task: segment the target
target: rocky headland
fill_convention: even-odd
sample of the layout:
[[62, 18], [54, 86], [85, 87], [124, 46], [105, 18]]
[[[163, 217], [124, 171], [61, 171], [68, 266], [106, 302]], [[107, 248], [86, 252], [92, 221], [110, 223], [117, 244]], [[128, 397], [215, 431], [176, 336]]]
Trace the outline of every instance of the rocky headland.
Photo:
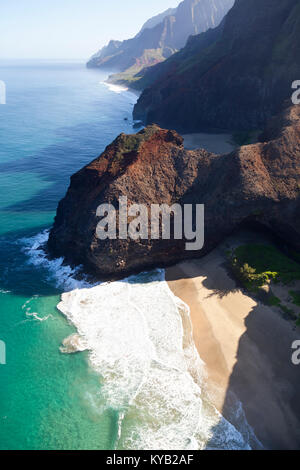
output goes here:
[[156, 123], [163, 127], [170, 127], [184, 133], [214, 129], [248, 131], [252, 129], [262, 129], [270, 118], [282, 109], [283, 102], [292, 96], [292, 83], [300, 78], [300, 64], [298, 59], [300, 52], [300, 5], [298, 0], [237, 0], [222, 22], [219, 27], [190, 38], [185, 47], [166, 61], [147, 70], [135, 85], [144, 90], [134, 109], [134, 118], [143, 120], [147, 124]]
[[88, 61], [87, 66], [91, 68], [98, 68], [117, 72], [108, 79], [112, 83], [125, 84], [134, 87], [141, 71], [165, 60], [184, 47], [189, 36], [198, 34], [219, 25], [224, 16], [233, 5], [234, 0], [183, 0], [177, 8], [169, 9], [147, 21], [137, 35], [130, 39], [123, 41], [112, 40], [98, 52]]
[[[300, 106], [291, 106], [270, 122], [259, 143], [240, 147], [228, 155], [216, 155], [203, 150], [184, 150], [183, 140], [175, 131], [165, 130], [153, 125], [133, 135], [122, 134], [106, 149], [102, 155], [71, 177], [71, 183], [65, 198], [60, 202], [48, 244], [49, 253], [55, 257], [64, 256], [67, 262], [84, 265], [85, 269], [100, 279], [114, 279], [159, 266], [164, 267], [185, 259], [199, 257], [208, 252], [242, 224], [249, 223], [268, 229], [296, 249], [300, 251]], [[150, 240], [115, 239], [99, 240], [96, 235], [96, 228], [100, 218], [96, 216], [97, 207], [104, 203], [111, 203], [118, 209], [118, 199], [126, 195], [129, 204], [143, 204], [149, 207], [153, 204], [205, 204], [205, 241], [203, 249], [198, 251], [186, 251], [185, 246], [186, 240]]]

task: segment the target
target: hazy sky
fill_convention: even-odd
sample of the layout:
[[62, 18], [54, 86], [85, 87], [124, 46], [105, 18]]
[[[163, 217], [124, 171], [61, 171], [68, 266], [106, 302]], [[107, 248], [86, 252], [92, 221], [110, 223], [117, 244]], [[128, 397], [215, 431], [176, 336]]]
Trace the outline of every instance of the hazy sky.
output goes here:
[[176, 7], [181, 0], [0, 0], [0, 58], [54, 58], [86, 59], [110, 39], [124, 39], [135, 35], [146, 20], [170, 7]]

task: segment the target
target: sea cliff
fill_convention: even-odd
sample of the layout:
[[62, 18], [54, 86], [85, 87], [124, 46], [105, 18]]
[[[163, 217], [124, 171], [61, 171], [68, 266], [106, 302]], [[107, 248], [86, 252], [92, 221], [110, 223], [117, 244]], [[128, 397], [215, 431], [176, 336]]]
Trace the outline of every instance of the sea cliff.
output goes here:
[[[126, 275], [155, 267], [163, 267], [191, 257], [199, 257], [213, 248], [235, 229], [243, 224], [250, 223], [268, 229], [296, 249], [300, 249], [300, 194], [299, 189], [300, 167], [300, 106], [292, 106], [271, 122], [259, 143], [241, 147], [227, 155], [216, 155], [201, 149], [190, 151], [184, 149], [183, 140], [175, 131], [165, 130], [153, 125], [133, 135], [122, 134], [96, 159], [73, 176], [66, 197], [60, 202], [48, 245], [51, 256], [64, 256], [68, 262], [84, 265], [86, 269], [101, 279], [120, 278]], [[148, 208], [153, 204], [180, 204], [181, 208], [186, 204], [205, 204], [205, 241], [203, 249], [196, 251], [186, 251], [185, 239], [129, 239], [111, 239], [101, 240], [95, 235], [99, 218], [96, 210], [100, 204], [110, 203], [118, 210], [119, 197], [127, 197], [128, 205], [143, 204]]]

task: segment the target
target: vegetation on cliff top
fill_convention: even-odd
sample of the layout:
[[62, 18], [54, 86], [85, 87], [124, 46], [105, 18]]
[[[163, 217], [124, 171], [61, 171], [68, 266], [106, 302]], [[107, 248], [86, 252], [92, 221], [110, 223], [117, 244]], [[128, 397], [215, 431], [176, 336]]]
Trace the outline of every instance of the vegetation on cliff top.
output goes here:
[[[261, 288], [266, 285], [273, 283], [280, 283], [287, 285], [300, 280], [300, 264], [279, 251], [275, 246], [262, 244], [248, 244], [237, 247], [230, 254], [230, 261], [232, 270], [235, 276], [248, 291], [255, 293], [259, 293]], [[295, 314], [294, 310], [282, 304], [282, 300], [276, 296], [270, 291], [267, 300], [267, 304], [271, 306], [278, 306], [286, 314], [295, 318]], [[289, 291], [292, 303], [297, 306], [300, 306], [300, 292], [294, 291]], [[300, 324], [300, 313], [299, 311], [297, 323]]]

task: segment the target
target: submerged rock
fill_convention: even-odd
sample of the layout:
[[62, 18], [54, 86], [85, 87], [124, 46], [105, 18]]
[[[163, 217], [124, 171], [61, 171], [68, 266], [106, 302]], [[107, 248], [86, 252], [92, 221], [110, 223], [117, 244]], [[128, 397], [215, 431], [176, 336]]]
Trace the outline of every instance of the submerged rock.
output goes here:
[[[199, 257], [214, 247], [242, 223], [251, 222], [269, 229], [300, 251], [300, 106], [292, 106], [271, 122], [263, 137], [263, 142], [242, 147], [227, 155], [216, 155], [200, 149], [191, 151], [184, 150], [183, 139], [174, 131], [164, 130], [152, 125], [133, 135], [122, 134], [106, 149], [102, 155], [71, 177], [71, 183], [66, 196], [60, 203], [48, 243], [49, 251], [52, 256], [64, 256], [67, 262], [81, 264], [100, 279], [114, 279], [157, 266], [163, 267], [191, 257]], [[96, 214], [99, 204], [109, 203], [118, 208], [119, 198], [127, 196], [128, 204], [143, 204], [148, 208], [153, 204], [205, 204], [205, 242], [202, 250], [186, 251], [186, 240], [140, 239], [135, 240], [129, 239], [100, 240], [96, 235], [96, 229], [100, 219]]]
[[66, 354], [73, 354], [75, 353], [84, 351], [88, 349], [88, 346], [86, 342], [80, 335], [75, 333], [64, 339], [60, 348], [61, 353]]

